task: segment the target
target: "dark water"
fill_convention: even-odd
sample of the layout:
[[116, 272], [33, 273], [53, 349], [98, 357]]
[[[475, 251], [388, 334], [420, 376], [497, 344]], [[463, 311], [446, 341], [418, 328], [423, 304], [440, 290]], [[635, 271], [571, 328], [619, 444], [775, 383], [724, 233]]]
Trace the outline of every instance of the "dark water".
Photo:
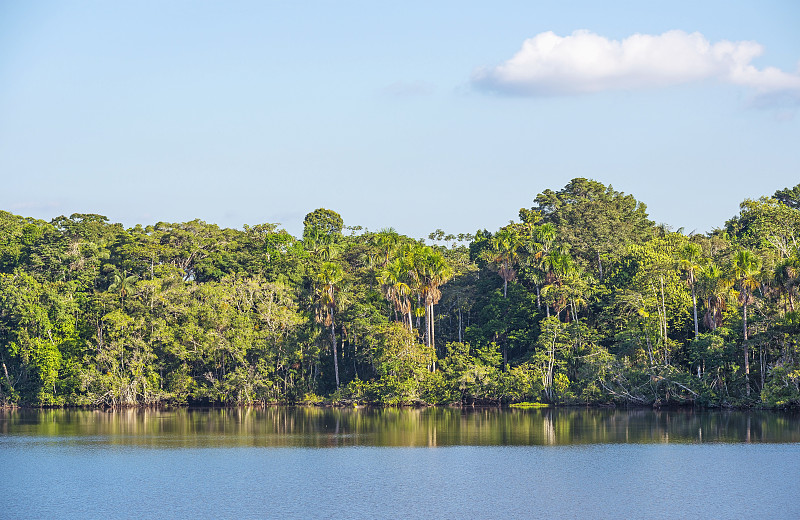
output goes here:
[[580, 410], [359, 410], [278, 408], [101, 412], [91, 411], [0, 411], [0, 518], [725, 518], [749, 516], [756, 518], [800, 518], [800, 416], [774, 413]]

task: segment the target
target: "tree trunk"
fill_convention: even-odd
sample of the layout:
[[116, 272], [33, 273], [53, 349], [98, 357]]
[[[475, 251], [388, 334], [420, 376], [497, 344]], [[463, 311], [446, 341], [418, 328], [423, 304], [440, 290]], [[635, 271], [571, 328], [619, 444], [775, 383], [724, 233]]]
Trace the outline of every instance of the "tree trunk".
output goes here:
[[602, 282], [603, 280], [603, 270], [601, 258], [599, 252], [597, 252], [597, 256], [599, 271], [599, 281]]
[[462, 311], [460, 306], [459, 305], [458, 314], [458, 335], [459, 343], [462, 343]]
[[104, 337], [103, 330], [102, 319], [98, 318], [97, 317], [96, 322], [98, 346], [97, 350], [98, 356], [101, 352], [103, 347]]
[[664, 288], [664, 284], [663, 275], [660, 278], [661, 287], [662, 319], [662, 335], [664, 347], [664, 351], [665, 365], [669, 366], [670, 362], [667, 332], [667, 318], [665, 304]]
[[2, 363], [4, 375], [8, 386], [12, 394], [13, 394], [14, 389], [5, 363], [4, 362]]
[[435, 324], [434, 305], [435, 304], [431, 303], [430, 308], [430, 342], [435, 351], [436, 347], [435, 342]]
[[430, 339], [431, 345], [433, 349], [433, 372], [436, 372], [436, 363], [437, 355], [435, 341], [435, 332], [434, 309], [434, 305], [435, 304], [431, 303], [430, 308]]
[[743, 306], [743, 325], [744, 347], [743, 345], [744, 353], [744, 364], [745, 368], [746, 390], [746, 394], [749, 398], [750, 394], [749, 373], [750, 373], [749, 356], [748, 346], [747, 343], [748, 339], [747, 328], [747, 305], [746, 300]]
[[431, 341], [431, 315], [429, 311], [431, 306], [426, 301], [425, 312], [425, 327], [426, 325], [425, 340], [426, 346], [430, 347], [432, 342]]
[[505, 299], [507, 296], [507, 281], [504, 277], [504, 291], [503, 293]]
[[691, 286], [692, 291], [693, 307], [694, 326], [695, 340], [699, 333], [698, 319], [697, 308], [696, 296], [694, 282]]
[[331, 342], [333, 350], [334, 366], [336, 385], [337, 391], [340, 385], [338, 365], [338, 359], [336, 338], [335, 331], [335, 324], [332, 318], [330, 329]]
[[555, 335], [550, 346], [547, 373], [547, 392], [548, 398], [552, 403], [553, 399], [553, 391], [552, 387], [553, 381], [553, 377], [555, 350]]

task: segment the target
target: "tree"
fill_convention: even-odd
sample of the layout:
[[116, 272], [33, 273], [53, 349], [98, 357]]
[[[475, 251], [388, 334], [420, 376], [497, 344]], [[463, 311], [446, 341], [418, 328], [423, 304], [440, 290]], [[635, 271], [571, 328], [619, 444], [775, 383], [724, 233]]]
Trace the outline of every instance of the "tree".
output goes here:
[[784, 297], [784, 314], [786, 311], [786, 302], [788, 301], [790, 311], [795, 312], [794, 298], [794, 294], [800, 281], [800, 248], [796, 248], [792, 256], [780, 262], [776, 267], [774, 273], [774, 277], [781, 293]]
[[775, 250], [781, 258], [786, 258], [791, 255], [792, 250], [800, 245], [800, 210], [773, 199], [763, 197], [757, 200], [747, 199], [740, 204], [740, 214], [726, 222], [726, 230], [730, 236], [735, 238], [741, 247], [753, 250]]
[[692, 243], [687, 243], [680, 252], [678, 266], [685, 274], [687, 283], [691, 289], [693, 308], [694, 332], [695, 339], [699, 333], [697, 305], [697, 301], [695, 289], [697, 274], [702, 271], [702, 250], [699, 245]]
[[344, 225], [342, 217], [337, 212], [323, 208], [319, 208], [307, 214], [304, 219], [304, 228], [303, 235], [304, 239], [311, 236], [315, 236], [327, 238], [330, 242], [340, 236]]
[[[672, 364], [671, 354], [675, 345], [675, 334], [670, 334], [671, 329], [676, 332], [684, 329], [684, 324], [689, 315], [687, 310], [690, 305], [691, 297], [676, 268], [675, 245], [684, 239], [677, 232], [662, 237], [656, 238], [643, 245], [629, 245], [615, 268], [606, 279], [607, 289], [614, 289], [617, 308], [625, 309], [621, 326], [628, 328], [631, 316], [635, 319], [630, 324], [638, 328], [640, 323], [643, 327], [648, 353], [651, 352], [650, 331], [655, 328], [663, 351], [663, 365]], [[614, 309], [613, 304], [608, 310]], [[613, 333], [618, 334], [618, 328]]]
[[723, 313], [726, 309], [728, 303], [734, 300], [732, 284], [730, 280], [720, 268], [714, 264], [710, 264], [702, 271], [698, 282], [700, 295], [706, 307], [706, 312], [704, 316], [704, 325], [713, 332], [723, 323]]
[[316, 276], [317, 288], [317, 321], [329, 328], [331, 346], [333, 353], [336, 387], [338, 391], [340, 385], [336, 336], [335, 323], [335, 313], [337, 305], [337, 294], [340, 289], [340, 285], [343, 280], [343, 271], [340, 265], [334, 262], [324, 262]]
[[569, 288], [565, 283], [567, 279], [575, 277], [577, 269], [572, 260], [572, 257], [567, 253], [556, 251], [547, 256], [546, 260], [543, 264], [546, 270], [545, 285], [542, 290], [542, 295], [547, 298], [548, 309], [551, 305], [557, 317], [567, 306], [569, 302]]
[[412, 287], [414, 283], [410, 275], [412, 268], [412, 258], [407, 255], [403, 255], [397, 257], [385, 267], [380, 270], [377, 276], [377, 280], [383, 289], [384, 295], [394, 306], [395, 313], [400, 313], [403, 321], [408, 327], [409, 332], [413, 332], [413, 324], [411, 315], [412, 309], [411, 297], [413, 292]]
[[[527, 274], [533, 283], [536, 291], [537, 301], [537, 308], [541, 309], [541, 289], [547, 282], [548, 267], [550, 264], [550, 255], [556, 252], [564, 252], [564, 248], [556, 244], [557, 232], [552, 223], [546, 223], [533, 229], [524, 242], [525, 253], [525, 265], [531, 269]], [[519, 211], [523, 215], [523, 209]], [[549, 305], [547, 311], [549, 317]], [[530, 218], [528, 214], [526, 218]]]
[[773, 196], [773, 198], [781, 202], [792, 209], [800, 210], [800, 183], [793, 188], [785, 188], [781, 190], [777, 190]]
[[389, 262], [391, 253], [397, 246], [400, 240], [400, 236], [393, 227], [388, 228], [384, 228], [378, 231], [373, 237], [375, 243], [381, 251], [383, 258], [381, 264], [384, 268]]
[[448, 281], [453, 275], [453, 270], [447, 263], [441, 253], [428, 247], [422, 247], [415, 252], [414, 259], [416, 277], [419, 281], [420, 291], [422, 298], [425, 303], [426, 331], [427, 346], [435, 346], [434, 335], [434, 305], [440, 301], [441, 295], [439, 287]]
[[537, 341], [538, 350], [534, 356], [534, 359], [538, 364], [545, 395], [549, 402], [555, 402], [555, 388], [554, 381], [555, 369], [558, 362], [557, 354], [561, 354], [570, 347], [569, 336], [566, 331], [566, 326], [555, 317], [551, 317], [542, 321], [541, 326], [541, 333]]
[[118, 293], [121, 299], [121, 303], [124, 305], [125, 296], [133, 289], [134, 284], [139, 278], [135, 275], [127, 275], [127, 273], [120, 274], [116, 271], [113, 276], [113, 282], [108, 286], [108, 291]]
[[570, 245], [573, 256], [588, 265], [596, 264], [601, 282], [604, 277], [604, 262], [615, 260], [628, 244], [641, 244], [653, 236], [653, 223], [648, 218], [645, 204], [639, 202], [632, 196], [616, 191], [610, 186], [606, 187], [600, 182], [583, 178], [572, 179], [562, 190], [555, 192], [549, 189], [536, 196], [534, 211], [540, 211], [544, 221], [552, 223], [556, 228], [561, 239]]
[[211, 277], [204, 275], [209, 267], [203, 263], [212, 254], [228, 247], [229, 237], [214, 224], [208, 224], [201, 220], [196, 219], [189, 222], [176, 224], [160, 222], [147, 230], [158, 243], [158, 251], [160, 258], [151, 262], [170, 264], [182, 270], [184, 281], [205, 281]]
[[748, 339], [747, 312], [748, 306], [753, 300], [753, 291], [759, 287], [759, 283], [757, 277], [760, 271], [760, 260], [750, 250], [741, 250], [736, 254], [731, 265], [730, 276], [739, 289], [739, 301], [742, 305], [743, 311], [743, 340], [744, 360], [746, 387], [746, 393], [749, 398], [750, 390], [749, 375], [750, 371]]
[[490, 247], [486, 252], [488, 259], [503, 280], [503, 289], [504, 297], [507, 296], [507, 282], [513, 280], [516, 275], [515, 267], [519, 261], [519, 250], [522, 245], [522, 240], [519, 234], [513, 228], [507, 227], [500, 230], [491, 238]]
[[436, 355], [431, 348], [413, 341], [410, 332], [399, 324], [395, 323], [383, 326], [373, 350], [375, 355], [376, 371], [380, 379], [379, 383], [382, 391], [381, 400], [384, 404], [406, 404], [419, 402], [420, 383], [428, 373], [428, 369]]

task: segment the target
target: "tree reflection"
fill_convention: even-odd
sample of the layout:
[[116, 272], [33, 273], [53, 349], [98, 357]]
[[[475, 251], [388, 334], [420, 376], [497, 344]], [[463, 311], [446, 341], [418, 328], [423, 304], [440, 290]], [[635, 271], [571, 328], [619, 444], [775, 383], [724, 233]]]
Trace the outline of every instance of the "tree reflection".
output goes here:
[[277, 447], [403, 446], [408, 447], [522, 445], [563, 445], [629, 443], [744, 443], [800, 442], [800, 415], [759, 411], [639, 410], [575, 409], [568, 408], [527, 410], [488, 408], [365, 408], [276, 407], [272, 408], [132, 409], [110, 411], [86, 410], [0, 410], [0, 434], [5, 435], [41, 437], [44, 442], [71, 443], [92, 443], [162, 447], [204, 447], [227, 446]]

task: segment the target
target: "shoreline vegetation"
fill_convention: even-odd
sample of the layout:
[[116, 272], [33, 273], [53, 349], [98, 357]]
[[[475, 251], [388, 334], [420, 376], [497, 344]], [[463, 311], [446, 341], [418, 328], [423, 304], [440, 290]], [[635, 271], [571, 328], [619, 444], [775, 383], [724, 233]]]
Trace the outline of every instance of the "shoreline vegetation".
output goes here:
[[559, 191], [545, 190], [509, 224], [497, 230], [454, 235], [438, 230], [418, 241], [390, 228], [373, 231], [345, 224], [337, 212], [320, 208], [306, 215], [302, 237], [294, 237], [274, 223], [227, 230], [199, 220], [125, 228], [96, 213], [61, 216], [47, 222], [0, 211], [0, 407], [60, 407], [265, 406], [276, 404], [359, 406], [489, 405], [522, 408], [566, 406], [798, 408], [800, 397], [800, 185], [741, 203], [739, 214], [707, 234], [686, 233], [650, 221], [643, 203], [596, 181], [576, 177]]

